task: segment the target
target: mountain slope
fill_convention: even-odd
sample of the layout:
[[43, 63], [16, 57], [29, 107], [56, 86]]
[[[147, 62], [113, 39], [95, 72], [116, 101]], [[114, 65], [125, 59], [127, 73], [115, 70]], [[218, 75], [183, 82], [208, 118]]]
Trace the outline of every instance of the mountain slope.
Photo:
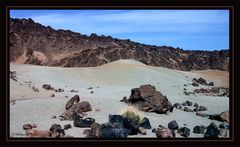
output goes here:
[[31, 19], [14, 19], [10, 18], [10, 35], [9, 33], [10, 41], [9, 43], [10, 47], [10, 62], [23, 63], [52, 66], [73, 67], [89, 67], [102, 65], [119, 59], [134, 59], [148, 65], [165, 67], [173, 69], [186, 70], [218, 69], [219, 70], [228, 70], [229, 66], [229, 50], [213, 51], [214, 52], [206, 51], [184, 51], [182, 49], [164, 46], [155, 46], [142, 44], [128, 40], [122, 40], [114, 38], [110, 36], [99, 36], [93, 33], [89, 36], [83, 35], [79, 33], [75, 33], [68, 30], [55, 30], [50, 27], [46, 27], [38, 23], [36, 23]]

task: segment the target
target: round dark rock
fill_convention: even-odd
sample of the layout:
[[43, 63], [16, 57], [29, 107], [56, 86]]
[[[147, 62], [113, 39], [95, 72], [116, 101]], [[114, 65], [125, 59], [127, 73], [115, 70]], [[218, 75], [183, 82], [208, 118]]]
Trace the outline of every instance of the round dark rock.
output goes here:
[[194, 107], [197, 107], [200, 106], [196, 103], [194, 103]]
[[193, 128], [193, 132], [197, 134], [204, 134], [205, 128], [204, 126], [196, 126]]
[[182, 127], [178, 129], [177, 133], [184, 137], [188, 137], [190, 134], [190, 129], [186, 127]]
[[177, 130], [179, 127], [176, 121], [174, 120], [168, 123], [168, 128], [172, 130]]
[[186, 101], [186, 105], [188, 106], [192, 106], [193, 103], [189, 101]]
[[203, 106], [199, 106], [199, 111], [207, 111], [207, 107]]

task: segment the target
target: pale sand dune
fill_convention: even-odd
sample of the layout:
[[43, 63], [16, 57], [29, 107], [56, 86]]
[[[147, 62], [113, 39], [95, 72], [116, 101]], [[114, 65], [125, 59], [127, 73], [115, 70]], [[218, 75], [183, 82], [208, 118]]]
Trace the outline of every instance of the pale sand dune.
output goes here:
[[[218, 86], [224, 86], [229, 77], [227, 72], [222, 72], [216, 71], [217, 76], [213, 76], [215, 73], [211, 70], [211, 76], [205, 74], [207, 73], [199, 71], [187, 72], [158, 67], [147, 66], [139, 62], [132, 60], [120, 60], [102, 66], [89, 68], [69, 68], [49, 67], [21, 64], [10, 64], [10, 71], [17, 71], [18, 83], [10, 79], [10, 100], [17, 100], [15, 105], [10, 104], [10, 133], [15, 137], [19, 137], [13, 133], [24, 133], [22, 126], [27, 123], [34, 123], [38, 125], [38, 129], [48, 130], [53, 123], [59, 123], [63, 125], [68, 123], [72, 124], [72, 121], [59, 121], [57, 118], [52, 120], [51, 116], [54, 115], [58, 116], [62, 114], [66, 103], [70, 98], [76, 94], [80, 96], [81, 101], [85, 100], [90, 102], [93, 108], [98, 108], [101, 110], [88, 112], [87, 117], [92, 117], [96, 119], [96, 122], [101, 123], [107, 122], [109, 114], [121, 114], [122, 110], [129, 106], [119, 101], [124, 96], [130, 97], [131, 89], [144, 84], [151, 84], [155, 86], [157, 90], [161, 92], [168, 97], [169, 101], [173, 104], [177, 102], [181, 103], [184, 101], [189, 100], [208, 107], [208, 111], [205, 113], [221, 113], [222, 111], [229, 110], [229, 97], [193, 96], [185, 96], [183, 93], [184, 84], [191, 84], [191, 80], [193, 77], [198, 78], [201, 76], [213, 82]], [[192, 133], [193, 127], [196, 125], [203, 125], [208, 126], [212, 121], [208, 119], [197, 116], [194, 113], [186, 112], [174, 109], [174, 111], [168, 115], [163, 115], [159, 114], [142, 112], [145, 116], [149, 118], [153, 128], [157, 128], [159, 124], [166, 126], [171, 120], [176, 120], [180, 126], [187, 125], [191, 130], [190, 137], [202, 137], [202, 135]], [[50, 91], [47, 91], [41, 88], [43, 84], [50, 84], [56, 88], [62, 88], [66, 91], [62, 93], [55, 93], [55, 97], [49, 97]], [[75, 127], [66, 131], [66, 134], [75, 136], [76, 137], [83, 137], [82, 131], [85, 129]], [[33, 92], [24, 81], [31, 81], [34, 86], [40, 90], [40, 92]], [[149, 129], [146, 136], [129, 136], [132, 137], [156, 137]], [[78, 93], [70, 93], [71, 88], [72, 89], [80, 90]], [[195, 88], [189, 85], [186, 87], [189, 92]], [[89, 94], [91, 90], [86, 89], [89, 87], [93, 87], [93, 94]], [[214, 121], [218, 126], [221, 123], [217, 121]], [[64, 96], [70, 96], [67, 98]]]

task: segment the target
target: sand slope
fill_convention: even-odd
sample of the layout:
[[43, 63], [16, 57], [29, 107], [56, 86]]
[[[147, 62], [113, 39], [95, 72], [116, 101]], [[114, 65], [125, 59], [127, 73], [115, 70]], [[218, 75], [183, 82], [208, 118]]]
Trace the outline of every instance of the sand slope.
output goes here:
[[[119, 60], [99, 67], [81, 68], [71, 68], [45, 67], [33, 65], [10, 63], [10, 70], [17, 72], [18, 82], [10, 80], [10, 101], [17, 100], [14, 105], [10, 102], [10, 134], [14, 137], [22, 137], [15, 133], [23, 134], [25, 132], [22, 128], [23, 124], [30, 123], [36, 123], [39, 129], [48, 130], [53, 123], [59, 123], [63, 125], [68, 123], [72, 124], [72, 121], [60, 121], [57, 119], [51, 119], [52, 115], [58, 116], [64, 112], [64, 108], [66, 103], [73, 95], [78, 94], [81, 100], [89, 101], [93, 108], [99, 108], [101, 111], [96, 111], [88, 112], [88, 117], [94, 117], [99, 124], [108, 121], [108, 114], [119, 114], [129, 106], [119, 101], [124, 96], [130, 97], [131, 89], [144, 84], [150, 84], [155, 86], [157, 90], [161, 92], [168, 97], [169, 101], [173, 104], [177, 102], [181, 103], [187, 100], [209, 107], [207, 113], [220, 113], [229, 109], [229, 97], [213, 97], [201, 95], [195, 96], [185, 96], [183, 93], [184, 84], [191, 84], [192, 78], [199, 78], [200, 76], [214, 82], [216, 86], [223, 86], [227, 87], [229, 76], [227, 72], [209, 70], [207, 71], [196, 71], [186, 72], [159, 67], [155, 67], [147, 66], [139, 62], [132, 60]], [[160, 124], [166, 126], [171, 120], [176, 120], [181, 127], [185, 124], [191, 129], [190, 137], [201, 137], [202, 135], [192, 133], [192, 130], [195, 125], [209, 125], [212, 121], [195, 115], [195, 113], [186, 112], [175, 109], [168, 115], [142, 112], [144, 116], [148, 117], [154, 129]], [[41, 88], [43, 84], [50, 84], [56, 88], [62, 88], [66, 91], [62, 93], [55, 93], [55, 97], [49, 97], [49, 93], [54, 93]], [[83, 137], [82, 129], [75, 127], [66, 131], [66, 134], [72, 135], [76, 137]], [[156, 137], [149, 129], [146, 136], [130, 136], [133, 137]], [[33, 85], [41, 91], [39, 92], [33, 92], [31, 88]], [[185, 87], [189, 91], [193, 90], [195, 87], [189, 85]], [[78, 90], [78, 93], [71, 93], [72, 88]], [[93, 87], [93, 94], [90, 93], [89, 87]], [[214, 121], [217, 125], [221, 123], [217, 121]], [[31, 84], [25, 83], [31, 81]], [[65, 98], [66, 95], [70, 98]]]

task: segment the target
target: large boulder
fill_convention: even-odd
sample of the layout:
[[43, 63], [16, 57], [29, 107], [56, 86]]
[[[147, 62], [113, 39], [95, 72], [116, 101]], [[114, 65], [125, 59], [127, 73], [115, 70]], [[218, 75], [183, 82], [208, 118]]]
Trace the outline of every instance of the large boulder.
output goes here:
[[79, 95], [76, 95], [74, 96], [67, 102], [65, 106], [66, 110], [70, 109], [74, 104], [79, 102], [80, 100], [80, 99]]
[[204, 138], [218, 138], [220, 133], [218, 128], [216, 124], [213, 122], [207, 127], [207, 130], [204, 135]]
[[121, 115], [109, 115], [109, 119], [108, 123], [115, 126], [122, 127], [125, 129], [128, 135], [136, 135], [138, 134], [139, 126], [132, 121], [131, 118], [125, 117]]
[[95, 136], [98, 138], [127, 138], [128, 134], [126, 130], [127, 129], [125, 129], [122, 127], [118, 125], [116, 125], [116, 126], [109, 123], [104, 123], [106, 124], [103, 124], [97, 127], [97, 130]]
[[161, 114], [165, 114], [169, 112], [169, 111], [172, 112], [173, 108], [171, 103], [168, 101], [167, 97], [162, 94], [161, 92], [157, 91], [156, 90], [154, 86], [148, 84], [146, 85], [141, 85], [140, 88], [135, 88], [131, 90], [131, 94], [128, 100], [131, 104], [135, 106], [139, 109], [143, 111], [160, 113]]
[[64, 116], [64, 119], [69, 120], [73, 120], [74, 118], [77, 114], [81, 114], [85, 112], [92, 111], [92, 109], [90, 103], [86, 101], [82, 101], [84, 102], [77, 103], [72, 105], [72, 107], [65, 111], [62, 115], [63, 118]]

